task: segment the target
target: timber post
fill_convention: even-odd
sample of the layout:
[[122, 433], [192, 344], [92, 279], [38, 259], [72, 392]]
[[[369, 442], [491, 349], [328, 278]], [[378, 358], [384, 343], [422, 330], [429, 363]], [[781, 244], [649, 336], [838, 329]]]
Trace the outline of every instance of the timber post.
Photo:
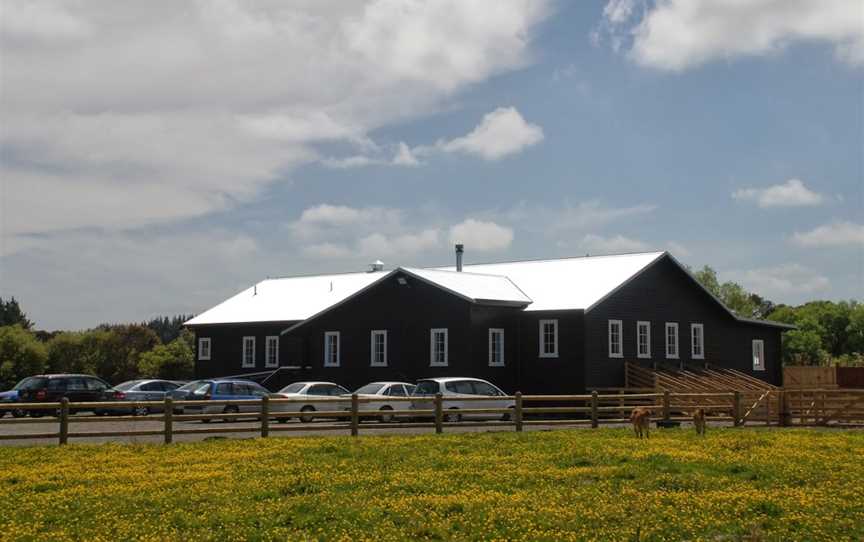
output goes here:
[[439, 392], [435, 394], [434, 403], [434, 410], [435, 428], [437, 435], [443, 432], [443, 395]]
[[670, 394], [669, 390], [664, 390], [663, 395], [662, 403], [663, 415], [663, 421], [669, 421], [671, 417], [670, 404]]
[[515, 431], [522, 432], [523, 428], [523, 401], [521, 392], [517, 391], [515, 395], [515, 404], [514, 415]]
[[735, 427], [742, 425], [741, 414], [741, 393], [736, 390], [733, 393], [733, 403], [732, 407], [733, 423]]
[[350, 422], [351, 436], [356, 437], [359, 433], [359, 402], [358, 395], [354, 392], [351, 396], [351, 417]]
[[59, 445], [66, 445], [68, 441], [69, 407], [69, 398], [63, 397], [60, 402], [59, 419]]
[[173, 406], [173, 399], [170, 397], [166, 397], [163, 416], [164, 422], [164, 440], [165, 444], [171, 444], [173, 441], [173, 415], [174, 411]]
[[269, 396], [264, 395], [261, 400], [261, 437], [264, 438], [269, 437], [270, 404], [270, 400]]
[[598, 394], [596, 390], [592, 391], [591, 398], [591, 427], [596, 429], [599, 425], [598, 412]]

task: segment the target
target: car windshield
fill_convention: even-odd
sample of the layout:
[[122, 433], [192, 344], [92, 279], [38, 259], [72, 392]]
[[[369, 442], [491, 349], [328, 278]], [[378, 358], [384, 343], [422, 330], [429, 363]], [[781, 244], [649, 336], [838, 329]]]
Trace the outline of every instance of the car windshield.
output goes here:
[[281, 389], [278, 393], [299, 393], [306, 385], [305, 383], [299, 382], [297, 383], [293, 383]]
[[200, 386], [202, 382], [200, 381], [192, 381], [178, 388], [178, 390], [183, 391], [192, 391], [199, 387]]
[[198, 382], [195, 387], [195, 388], [192, 392], [193, 395], [206, 395], [209, 391], [211, 384], [210, 382]]
[[29, 377], [22, 380], [15, 385], [12, 389], [14, 390], [27, 389], [26, 386], [28, 385], [28, 381], [32, 380], [34, 378], [30, 377]]
[[132, 388], [136, 385], [143, 381], [137, 380], [129, 381], [114, 386], [114, 389], [121, 391], [126, 391]]
[[378, 393], [385, 385], [381, 383], [370, 383], [359, 388], [354, 392], [357, 394], [364, 394], [373, 395]]
[[19, 390], [28, 390], [45, 388], [48, 383], [48, 378], [30, 378], [20, 383]]
[[420, 381], [414, 391], [413, 395], [433, 395], [439, 392], [439, 385], [437, 382], [429, 380], [430, 381]]

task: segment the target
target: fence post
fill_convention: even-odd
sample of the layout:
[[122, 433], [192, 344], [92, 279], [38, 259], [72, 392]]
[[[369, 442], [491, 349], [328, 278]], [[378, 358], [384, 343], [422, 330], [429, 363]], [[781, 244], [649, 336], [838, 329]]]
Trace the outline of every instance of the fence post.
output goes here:
[[164, 419], [164, 440], [165, 444], [171, 444], [173, 441], [173, 415], [174, 411], [173, 406], [173, 400], [170, 396], [166, 396], [165, 401], [163, 417]]
[[787, 426], [786, 413], [786, 393], [782, 390], [778, 390], [777, 393], [778, 397], [777, 400], [778, 406], [778, 426], [783, 427]]
[[359, 429], [359, 404], [358, 395], [355, 393], [351, 395], [351, 419], [350, 423], [351, 429], [351, 436], [358, 437]]
[[733, 393], [733, 404], [732, 406], [733, 424], [735, 427], [740, 426], [742, 422], [741, 419], [741, 393], [736, 390]]
[[269, 396], [263, 396], [261, 400], [261, 437], [265, 438], [269, 436], [269, 423], [270, 413]]
[[523, 429], [523, 401], [521, 392], [517, 391], [515, 395], [515, 407], [514, 414], [515, 430], [520, 433]]
[[670, 393], [668, 390], [664, 390], [663, 397], [663, 406], [662, 404], [663, 412], [663, 421], [669, 421], [671, 416], [670, 407]]
[[443, 433], [443, 396], [439, 391], [435, 396], [434, 403], [435, 415], [435, 429], [437, 434]]
[[592, 391], [591, 398], [591, 428], [597, 428], [599, 424], [598, 413], [598, 394], [596, 390]]
[[59, 445], [66, 445], [68, 441], [69, 406], [69, 398], [63, 397], [60, 402], [59, 423]]

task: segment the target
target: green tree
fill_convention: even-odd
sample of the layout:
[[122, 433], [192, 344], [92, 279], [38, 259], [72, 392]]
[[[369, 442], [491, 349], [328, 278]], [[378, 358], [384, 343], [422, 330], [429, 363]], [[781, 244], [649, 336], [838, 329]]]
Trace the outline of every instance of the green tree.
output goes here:
[[139, 374], [139, 359], [142, 354], [150, 351], [161, 343], [154, 331], [144, 325], [132, 324], [108, 327], [104, 325], [102, 330], [107, 334], [99, 338], [95, 360], [95, 371], [98, 376], [114, 384], [136, 378]]
[[168, 379], [191, 379], [194, 373], [193, 334], [187, 330], [183, 330], [180, 336], [166, 345], [159, 345], [149, 352], [141, 354], [139, 362], [139, 368], [142, 375]]
[[729, 281], [721, 284], [714, 269], [707, 265], [693, 273], [694, 278], [707, 290], [720, 300], [725, 306], [738, 316], [748, 318], [764, 318], [766, 310], [774, 306], [771, 302], [757, 295], [752, 294], [736, 283]]
[[25, 377], [44, 372], [47, 360], [47, 350], [44, 344], [38, 341], [32, 333], [20, 325], [0, 326], [0, 388], [7, 389]]
[[32, 329], [32, 322], [28, 319], [15, 298], [11, 297], [7, 302], [0, 298], [0, 326], [20, 325], [24, 329]]

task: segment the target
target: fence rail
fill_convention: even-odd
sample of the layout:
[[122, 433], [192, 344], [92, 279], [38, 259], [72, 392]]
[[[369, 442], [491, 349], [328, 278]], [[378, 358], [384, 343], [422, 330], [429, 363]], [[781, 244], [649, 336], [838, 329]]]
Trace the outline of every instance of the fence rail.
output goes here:
[[[829, 426], [864, 425], [864, 390], [836, 389], [768, 389], [762, 391], [629, 393], [566, 395], [523, 395], [448, 399], [438, 395], [428, 398], [406, 397], [387, 397], [387, 403], [407, 403], [405, 408], [389, 410], [369, 410], [362, 407], [371, 403], [381, 403], [382, 399], [356, 396], [294, 399], [265, 397], [259, 400], [209, 400], [175, 401], [168, 397], [164, 401], [73, 403], [64, 398], [58, 403], [16, 403], [14, 407], [44, 417], [0, 419], [0, 425], [30, 424], [56, 424], [56, 432], [0, 434], [0, 440], [35, 439], [56, 439], [61, 445], [78, 438], [162, 435], [165, 443], [172, 443], [175, 435], [226, 433], [255, 433], [267, 438], [271, 433], [298, 431], [347, 431], [355, 437], [361, 431], [395, 428], [433, 428], [437, 434], [450, 427], [511, 427], [520, 432], [524, 426], [549, 425], [598, 426], [627, 422], [631, 411], [636, 407], [652, 410], [652, 420], [671, 423], [691, 420], [695, 408], [703, 409], [709, 421], [730, 422], [735, 426], [758, 424], [786, 426]], [[100, 431], [78, 431], [81, 425], [140, 420], [162, 423], [162, 428]], [[138, 416], [119, 414], [104, 416], [72, 416], [74, 410], [130, 411], [138, 406], [161, 410], [161, 414]], [[176, 427], [176, 422], [221, 420], [232, 421], [254, 418], [257, 424], [240, 427]], [[298, 406], [314, 403], [330, 410], [300, 411]], [[186, 407], [223, 410], [219, 412], [186, 413]], [[282, 423], [292, 420], [309, 421], [310, 416], [327, 422], [290, 424]], [[491, 401], [512, 405], [487, 408], [483, 403]]]

